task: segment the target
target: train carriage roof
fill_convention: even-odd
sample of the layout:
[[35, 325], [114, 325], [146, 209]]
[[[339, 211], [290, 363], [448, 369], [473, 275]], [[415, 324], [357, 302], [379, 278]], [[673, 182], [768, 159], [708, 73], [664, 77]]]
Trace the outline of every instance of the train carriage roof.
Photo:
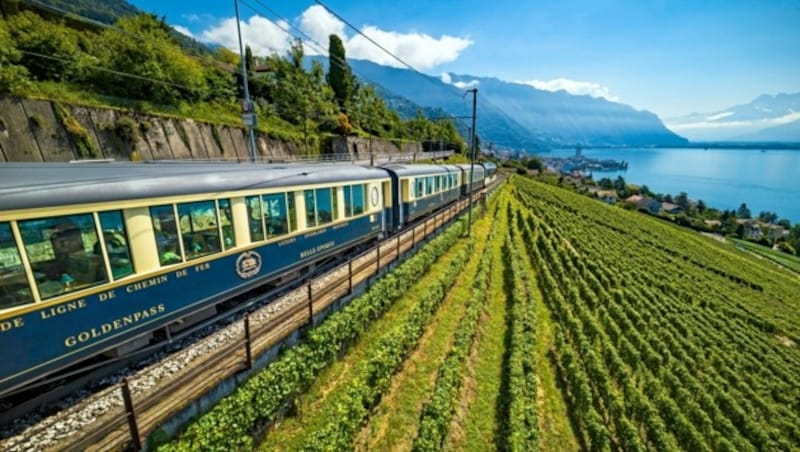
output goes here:
[[311, 185], [338, 182], [359, 181], [388, 178], [388, 174], [383, 169], [347, 164], [284, 164], [192, 163], [188, 162], [156, 163], [95, 162], [91, 163], [0, 163], [0, 211], [5, 210], [127, 200], [253, 189]]
[[396, 174], [400, 177], [423, 175], [433, 175], [446, 174], [450, 172], [458, 171], [458, 169], [451, 165], [410, 164], [396, 163], [379, 166]]
[[[471, 164], [459, 164], [455, 166], [457, 166], [467, 171], [469, 171], [471, 167]], [[476, 171], [483, 171], [484, 167], [479, 163], [475, 162], [474, 167]]]

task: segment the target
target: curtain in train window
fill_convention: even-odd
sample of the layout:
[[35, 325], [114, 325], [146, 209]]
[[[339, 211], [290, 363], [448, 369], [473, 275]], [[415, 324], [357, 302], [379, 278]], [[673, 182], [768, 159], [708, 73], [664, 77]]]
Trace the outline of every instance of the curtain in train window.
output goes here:
[[344, 186], [343, 189], [344, 200], [345, 212], [345, 217], [353, 217], [352, 190], [352, 186]]
[[338, 208], [339, 203], [338, 200], [338, 189], [339, 188], [335, 187], [331, 189], [332, 209], [332, 217], [334, 221], [338, 219], [339, 215]]
[[64, 294], [74, 290], [94, 286], [107, 281], [104, 262], [99, 242], [93, 214], [77, 214], [65, 216], [23, 221], [18, 223], [24, 246], [36, 280], [40, 295], [44, 299]]
[[109, 211], [98, 214], [103, 235], [106, 251], [111, 269], [113, 279], [118, 279], [129, 275], [133, 273], [133, 268], [124, 221], [121, 211]]
[[155, 234], [157, 248], [160, 264], [165, 265], [173, 264], [182, 261], [177, 227], [173, 205], [169, 204], [170, 205], [154, 206], [150, 208], [151, 218]]
[[0, 223], [0, 309], [4, 309], [33, 302], [32, 294], [25, 271], [22, 265], [20, 254], [9, 223]]
[[233, 219], [230, 201], [231, 200], [225, 199], [218, 200], [220, 221], [223, 240], [223, 249], [229, 249], [235, 246], [235, 238], [233, 224]]
[[249, 228], [250, 234], [250, 241], [253, 242], [261, 241], [265, 239], [261, 199], [259, 196], [249, 196], [245, 199], [247, 207]]
[[305, 204], [306, 214], [306, 223], [307, 227], [313, 227], [317, 225], [316, 204], [315, 199], [315, 195], [314, 190], [309, 189], [304, 191]]
[[289, 231], [287, 218], [286, 193], [277, 193], [262, 196], [262, 200], [264, 208], [264, 216], [268, 238], [285, 234]]
[[289, 225], [289, 230], [292, 232], [297, 230], [297, 221], [295, 203], [295, 196], [294, 192], [288, 192], [287, 195], [287, 205]]

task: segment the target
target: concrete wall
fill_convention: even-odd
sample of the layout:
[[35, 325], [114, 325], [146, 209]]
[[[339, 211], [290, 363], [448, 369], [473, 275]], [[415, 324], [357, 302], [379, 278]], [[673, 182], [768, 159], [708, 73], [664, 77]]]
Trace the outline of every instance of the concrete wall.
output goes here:
[[[246, 133], [242, 128], [190, 120], [158, 117], [117, 110], [74, 106], [47, 101], [12, 98], [0, 98], [0, 162], [51, 162], [93, 158], [123, 160], [206, 159], [249, 160], [250, 156]], [[282, 160], [301, 153], [296, 145], [258, 134], [256, 142], [258, 158], [264, 160]]]

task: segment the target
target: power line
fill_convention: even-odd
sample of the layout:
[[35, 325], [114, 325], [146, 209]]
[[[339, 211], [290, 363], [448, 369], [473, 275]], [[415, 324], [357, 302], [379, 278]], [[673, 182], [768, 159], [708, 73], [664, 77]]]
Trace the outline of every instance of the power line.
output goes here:
[[[252, 0], [274, 16], [281, 20], [298, 33], [307, 39], [304, 43], [323, 56], [325, 52], [325, 47], [286, 18], [259, 0]], [[343, 69], [349, 70], [360, 78], [377, 87], [379, 87], [389, 92], [389, 90], [377, 82], [352, 69], [344, 59], [335, 55], [329, 55], [329, 63], [337, 66]], [[297, 37], [285, 27], [281, 24], [269, 17], [265, 17], [277, 27], [292, 37]], [[245, 0], [237, 0], [256, 13], [263, 13], [250, 4]], [[461, 121], [459, 117], [451, 115], [448, 119], [455, 120], [462, 123], [466, 128], [470, 128]], [[445, 118], [436, 118], [440, 120]], [[314, 43], [313, 47], [310, 43]]]
[[[185, 85], [138, 75], [102, 67], [88, 64], [81, 64], [85, 67], [125, 77], [152, 82], [168, 86], [185, 89], [191, 91], [195, 89]], [[47, 55], [36, 52], [25, 50], [19, 50], [19, 52], [28, 55], [42, 58], [52, 60], [75, 64], [79, 63], [78, 61], [52, 55]]]
[[[423, 73], [381, 45], [361, 30], [353, 25], [343, 17], [334, 11], [320, 0], [314, 1], [328, 12], [380, 49], [400, 63], [417, 74], [430, 83], [438, 86], [429, 75]], [[503, 117], [517, 125], [519, 124], [511, 118], [505, 111], [495, 105], [483, 95], [480, 102], [490, 107], [500, 113]], [[520, 140], [520, 137], [516, 130], [512, 129], [508, 130]], [[461, 120], [460, 122], [466, 127], [467, 127]]]
[[[439, 85], [431, 79], [429, 75], [423, 73], [384, 47], [367, 35], [361, 30], [353, 25], [352, 24], [319, 0], [314, 1], [328, 12], [352, 29], [357, 33], [362, 36], [374, 45], [409, 69], [421, 77], [428, 82], [438, 87]], [[463, 126], [469, 128], [469, 127], [460, 120], [454, 116], [453, 118], [461, 122]]]

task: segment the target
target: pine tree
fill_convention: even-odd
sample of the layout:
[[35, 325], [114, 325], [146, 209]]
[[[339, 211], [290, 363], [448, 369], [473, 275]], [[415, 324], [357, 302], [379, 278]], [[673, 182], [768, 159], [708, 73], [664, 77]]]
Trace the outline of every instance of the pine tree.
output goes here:
[[353, 87], [352, 83], [353, 79], [349, 66], [346, 61], [344, 46], [340, 38], [336, 34], [331, 34], [329, 38], [329, 69], [327, 77], [328, 83], [334, 92], [337, 103], [341, 111], [346, 111], [348, 102], [351, 96]]

